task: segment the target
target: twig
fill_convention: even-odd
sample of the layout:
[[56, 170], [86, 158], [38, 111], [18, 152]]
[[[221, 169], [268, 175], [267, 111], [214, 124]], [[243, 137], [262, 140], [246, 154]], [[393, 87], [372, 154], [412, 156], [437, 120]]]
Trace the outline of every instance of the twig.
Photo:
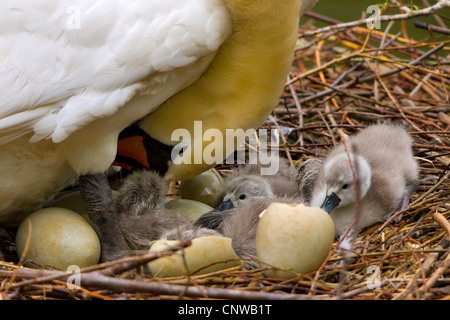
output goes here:
[[[402, 71], [408, 68], [408, 66], [414, 66], [430, 56], [436, 52], [442, 49], [446, 44], [442, 43], [426, 52], [418, 58], [412, 61], [407, 64], [377, 76], [381, 78], [389, 76]], [[336, 59], [329, 62], [306, 73], [297, 76], [288, 81], [287, 85], [299, 80], [305, 78], [309, 76], [333, 65], [352, 58], [359, 55], [359, 51], [352, 54], [347, 55], [339, 59]], [[329, 88], [314, 95], [300, 100], [299, 103], [302, 104], [321, 98], [330, 94], [335, 91], [341, 90], [341, 92], [346, 93], [342, 90], [351, 86], [355, 84], [355, 80], [352, 80], [344, 84], [338, 86], [332, 85], [328, 85]], [[361, 83], [365, 82], [370, 81], [376, 78], [374, 74], [357, 79]], [[358, 96], [357, 95], [358, 99], [364, 100]]]
[[[441, 27], [446, 28], [446, 26], [442, 19], [440, 18], [438, 14], [433, 14], [434, 19], [436, 20]], [[425, 6], [429, 7], [430, 5], [430, 3], [426, 0], [422, 0], [422, 2], [423, 2]]]
[[[83, 275], [83, 277], [87, 274], [95, 272], [111, 276], [116, 275], [135, 268], [165, 255], [169, 255], [185, 247], [191, 243], [189, 242], [184, 242], [182, 243], [176, 244], [169, 246], [162, 251], [154, 252], [139, 256], [127, 257], [111, 262], [84, 268], [80, 270], [80, 275]], [[33, 274], [33, 279], [22, 281], [11, 285], [11, 288], [15, 288], [22, 287], [27, 285], [48, 282], [52, 280], [59, 280], [66, 279], [74, 274], [71, 272], [44, 270], [37, 270], [31, 273], [30, 269], [17, 269], [17, 274], [22, 275]]]
[[[30, 241], [31, 243], [32, 229], [32, 224], [30, 220], [28, 218], [27, 222], [28, 232], [24, 249], [22, 253], [18, 263], [18, 267], [22, 266], [29, 249]], [[13, 275], [10, 278], [4, 289], [4, 292], [1, 294], [7, 295], [7, 294], [16, 278], [17, 274], [18, 268], [13, 271]]]
[[414, 206], [415, 205], [421, 201], [427, 196], [433, 192], [440, 186], [442, 185], [444, 181], [445, 181], [449, 178], [450, 174], [450, 171], [448, 171], [445, 175], [445, 176], [440, 179], [437, 183], [426, 192], [411, 203], [410, 206]]
[[[315, 83], [323, 85], [332, 90], [330, 91], [335, 91], [352, 98], [366, 102], [373, 104], [377, 104], [384, 107], [388, 108], [392, 107], [386, 103], [384, 103], [368, 98], [346, 91], [340, 88], [333, 85], [327, 84], [325, 84], [322, 82], [313, 78], [307, 78], [310, 80]], [[334, 126], [337, 123], [333, 123]]]
[[[369, 291], [373, 290], [374, 289], [366, 285], [365, 285], [361, 287], [353, 290], [341, 293], [339, 296], [331, 298], [333, 299], [331, 300], [339, 300], [348, 299], [366, 292]], [[376, 285], [380, 288], [384, 286], [390, 282], [389, 280], [384, 280], [379, 283]]]
[[410, 92], [409, 96], [412, 97], [417, 94], [417, 93], [427, 81], [431, 78], [432, 74], [429, 73], [422, 79], [421, 80], [414, 89]]
[[[446, 258], [444, 260], [442, 266], [437, 269], [432, 275], [419, 290], [419, 292], [425, 292], [432, 287], [448, 268], [450, 265], [450, 253], [448, 253]], [[447, 234], [448, 239], [450, 240], [450, 222], [445, 218], [438, 212], [436, 210], [436, 212], [432, 214], [433, 219], [444, 229]]]
[[378, 81], [382, 86], [384, 90], [388, 95], [400, 114], [401, 114], [404, 120], [406, 121], [413, 127], [417, 130], [420, 130], [409, 118], [408, 119], [399, 105], [397, 100], [392, 96], [392, 94], [385, 84], [381, 78], [370, 65], [371, 64], [367, 63], [368, 67], [371, 69]]
[[[134, 293], [138, 292], [145, 293], [151, 293], [157, 295], [169, 295], [191, 297], [224, 299], [253, 300], [285, 300], [300, 299], [313, 300], [322, 299], [319, 297], [311, 297], [306, 295], [292, 294], [285, 294], [247, 291], [241, 290], [225, 289], [202, 287], [201, 288], [189, 286], [168, 284], [155, 281], [148, 282], [117, 278], [108, 276], [101, 272], [96, 271], [94, 272], [82, 274], [81, 279], [82, 286], [86, 287], [113, 291], [118, 292]], [[57, 279], [66, 280], [69, 275], [65, 272], [61, 271], [47, 270], [23, 269], [19, 269], [17, 273], [19, 277], [29, 278], [40, 277], [43, 273], [50, 277]], [[4, 274], [9, 272], [3, 272]]]
[[[379, 17], [379, 22], [391, 21], [406, 20], [414, 18], [420, 16], [426, 16], [434, 13], [446, 7], [450, 7], [450, 0], [439, 0], [437, 3], [429, 7], [420, 10], [416, 10], [408, 12], [403, 14], [387, 15], [383, 15]], [[361, 20], [345, 23], [329, 26], [312, 31], [303, 33], [300, 37], [307, 37], [315, 35], [321, 33], [350, 28], [358, 26], [367, 25], [373, 22], [373, 18], [369, 18]]]
[[428, 30], [435, 32], [441, 33], [443, 34], [450, 35], [450, 29], [436, 26], [427, 24], [420, 21], [415, 21], [414, 25], [418, 28]]
[[[413, 68], [414, 67], [425, 59], [429, 57], [435, 53], [441, 50], [445, 45], [446, 44], [442, 43], [431, 49], [416, 59], [407, 63], [408, 64], [402, 64], [402, 66], [390, 71], [384, 73], [379, 75], [380, 78], [386, 77], [407, 69], [409, 67]], [[365, 77], [364, 77], [358, 80], [361, 82], [365, 82], [373, 79], [373, 75]], [[380, 58], [382, 61], [395, 63], [393, 62], [395, 61], [391, 61], [384, 59], [384, 60]], [[373, 58], [375, 57], [371, 56], [361, 55], [369, 58]], [[433, 73], [431, 70], [429, 73]]]
[[[299, 118], [299, 127], [303, 127], [303, 111], [300, 103], [298, 97], [296, 90], [293, 84], [292, 83], [288, 84], [288, 85], [296, 106]], [[303, 136], [301, 132], [300, 131], [299, 138], [299, 142], [302, 147], [303, 145]], [[288, 74], [287, 82], [289, 83], [290, 78]]]

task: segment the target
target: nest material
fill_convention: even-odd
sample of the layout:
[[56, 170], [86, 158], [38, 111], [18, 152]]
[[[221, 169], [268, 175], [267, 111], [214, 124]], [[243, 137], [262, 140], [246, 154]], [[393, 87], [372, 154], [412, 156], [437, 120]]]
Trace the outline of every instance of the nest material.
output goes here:
[[[288, 158], [292, 164], [302, 163], [308, 159], [324, 156], [330, 148], [344, 138], [373, 123], [390, 121], [403, 123], [414, 138], [413, 151], [420, 165], [420, 184], [406, 209], [395, 215], [404, 215], [400, 222], [387, 221], [364, 230], [352, 253], [336, 252], [336, 243], [328, 258], [318, 271], [287, 280], [265, 278], [260, 270], [245, 270], [239, 267], [204, 275], [157, 280], [146, 277], [136, 267], [156, 257], [148, 254], [82, 269], [82, 286], [67, 286], [67, 273], [49, 269], [38, 270], [21, 267], [21, 262], [9, 263], [0, 261], [0, 299], [173, 299], [177, 298], [276, 299], [450, 299], [449, 239], [450, 235], [450, 190], [449, 183], [450, 161], [450, 93], [449, 40], [441, 41], [438, 33], [422, 41], [409, 40], [404, 34], [396, 35], [360, 27], [353, 27], [325, 34], [319, 33], [307, 38], [299, 37], [298, 48], [285, 91], [271, 118], [263, 124], [262, 128], [281, 129], [280, 155]], [[0, 242], [4, 248], [13, 237], [0, 228]], [[312, 23], [306, 23], [308, 31], [316, 31]], [[217, 167], [220, 172], [230, 168], [224, 165]]]

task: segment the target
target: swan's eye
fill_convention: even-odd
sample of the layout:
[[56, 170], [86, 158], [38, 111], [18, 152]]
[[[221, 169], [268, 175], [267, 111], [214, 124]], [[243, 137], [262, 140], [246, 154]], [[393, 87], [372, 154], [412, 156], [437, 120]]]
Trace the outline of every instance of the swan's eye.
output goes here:
[[346, 189], [350, 186], [348, 184], [344, 184], [342, 187], [342, 189]]
[[246, 197], [246, 195], [244, 194], [240, 194], [239, 197], [240, 200], [244, 200]]

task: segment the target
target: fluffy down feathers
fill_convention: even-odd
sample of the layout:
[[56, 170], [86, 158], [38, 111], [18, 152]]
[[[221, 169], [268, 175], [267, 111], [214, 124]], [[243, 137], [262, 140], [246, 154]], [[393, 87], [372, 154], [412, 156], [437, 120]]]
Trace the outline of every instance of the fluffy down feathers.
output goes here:
[[299, 197], [301, 195], [298, 189], [296, 178], [297, 172], [284, 157], [278, 159], [278, 170], [276, 174], [272, 175], [261, 175], [261, 168], [264, 166], [260, 164], [249, 164], [237, 167], [232, 173], [227, 175], [217, 194], [215, 201], [217, 205], [224, 201], [232, 198], [232, 202], [236, 207], [240, 194], [245, 194], [251, 197], [271, 198], [274, 197]]
[[337, 235], [341, 235], [348, 230], [356, 216], [355, 187], [353, 181], [352, 168], [356, 175], [356, 181], [358, 182], [359, 206], [360, 216], [354, 231], [359, 232], [361, 229], [381, 221], [403, 205], [417, 186], [418, 172], [418, 166], [412, 154], [412, 139], [403, 128], [395, 125], [382, 124], [370, 126], [350, 138], [345, 144], [352, 160], [351, 168], [349, 162], [349, 157], [343, 144], [336, 147], [327, 155], [315, 187], [311, 205], [320, 207], [327, 196], [334, 192], [341, 200], [340, 204], [330, 212], [335, 225]]
[[162, 239], [174, 240], [182, 238], [189, 239], [207, 235], [219, 235], [218, 231], [193, 226], [191, 222], [182, 215], [165, 208], [166, 196], [168, 189], [168, 184], [161, 176], [154, 172], [146, 171], [137, 171], [127, 177], [118, 191], [119, 193], [115, 201], [118, 217], [118, 223], [130, 247], [135, 250], [149, 249], [151, 241]]

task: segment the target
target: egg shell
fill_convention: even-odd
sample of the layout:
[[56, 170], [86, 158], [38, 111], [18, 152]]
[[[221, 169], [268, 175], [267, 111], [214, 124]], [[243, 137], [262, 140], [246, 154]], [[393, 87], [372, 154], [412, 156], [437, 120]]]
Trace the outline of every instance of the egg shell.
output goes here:
[[[73, 211], [79, 214], [87, 221], [92, 225], [93, 225], [89, 217], [88, 211], [85, 203], [79, 191], [76, 191], [63, 196], [56, 200], [51, 204], [51, 207], [65, 208]], [[118, 196], [119, 192], [112, 190], [112, 197], [113, 199]]]
[[[24, 260], [30, 259], [40, 264], [60, 269], [65, 271], [70, 265], [75, 265], [81, 268], [96, 264], [99, 260], [101, 251], [100, 241], [96, 233], [89, 223], [77, 213], [64, 208], [53, 207], [40, 210], [33, 213], [23, 220], [18, 229], [16, 236], [16, 247], [18, 255], [21, 256], [24, 250], [29, 232], [29, 226], [28, 222], [31, 222], [31, 237], [28, 250]], [[24, 264], [30, 267], [36, 267], [36, 265], [31, 263]]]
[[193, 200], [201, 202], [213, 207], [216, 205], [215, 200], [216, 194], [223, 180], [219, 173], [214, 168], [201, 173], [201, 174], [188, 179], [181, 182], [179, 191], [181, 198]]
[[194, 222], [204, 214], [215, 209], [207, 204], [193, 200], [185, 199], [174, 199], [166, 202], [166, 208], [167, 208], [181, 214], [191, 221]]
[[[269, 277], [282, 278], [288, 279], [296, 276], [296, 273], [304, 274], [317, 270], [329, 254], [334, 240], [334, 225], [332, 220], [329, 215], [323, 209], [309, 207], [302, 204], [296, 205], [281, 203], [273, 203], [261, 214], [256, 233], [256, 246], [257, 258], [264, 264], [284, 270], [272, 269], [264, 273]], [[291, 270], [295, 272], [288, 272]]]
[[[233, 250], [231, 238], [215, 236], [206, 236], [193, 239], [191, 245], [184, 249], [186, 264], [185, 265], [181, 250], [169, 256], [162, 257], [148, 263], [149, 270], [155, 277], [173, 277], [191, 274], [204, 274], [240, 265], [241, 263], [240, 259]], [[150, 247], [150, 252], [161, 251], [169, 245], [177, 244], [178, 240], [158, 240]]]

